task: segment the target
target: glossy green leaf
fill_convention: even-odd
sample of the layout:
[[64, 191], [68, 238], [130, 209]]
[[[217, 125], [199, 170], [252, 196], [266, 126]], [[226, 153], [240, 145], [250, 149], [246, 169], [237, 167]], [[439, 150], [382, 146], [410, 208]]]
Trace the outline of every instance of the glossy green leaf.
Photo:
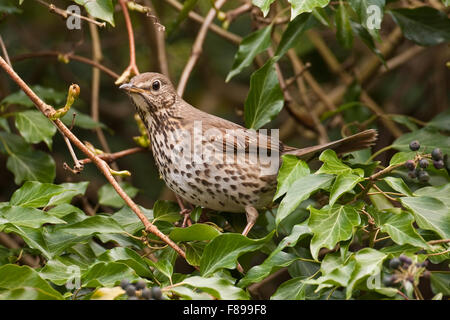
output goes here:
[[445, 111], [435, 116], [427, 125], [429, 127], [435, 128], [441, 130], [450, 131], [450, 110], [445, 110]]
[[63, 298], [61, 294], [50, 286], [45, 280], [43, 280], [35, 270], [27, 266], [21, 266], [8, 264], [0, 267], [0, 289], [6, 289], [5, 291], [1, 290], [0, 297], [3, 299], [47, 299], [62, 300]]
[[350, 0], [349, 3], [358, 16], [360, 24], [370, 33], [370, 35], [376, 39], [380, 40], [379, 31], [378, 31], [381, 27], [381, 23], [383, 18], [384, 12], [385, 0]]
[[450, 211], [450, 184], [449, 183], [439, 186], [431, 186], [422, 188], [415, 191], [415, 195], [422, 196], [426, 196], [435, 198], [443, 202], [447, 207]]
[[233, 233], [222, 234], [213, 239], [206, 247], [203, 253], [200, 263], [200, 271], [203, 276], [207, 276], [211, 275], [216, 271], [222, 268], [232, 269], [236, 267], [238, 257], [244, 253], [258, 250], [268, 242], [273, 236], [274, 232], [272, 232], [265, 237], [260, 239], [250, 239], [242, 235]]
[[67, 226], [63, 228], [64, 232], [79, 236], [92, 235], [98, 233], [124, 233], [123, 228], [113, 219], [109, 217], [98, 215], [89, 217], [81, 221]]
[[17, 128], [26, 141], [34, 144], [39, 142], [44, 141], [51, 150], [52, 144], [52, 138], [56, 132], [56, 128], [49, 119], [46, 118], [40, 111], [34, 110], [29, 110], [27, 111], [23, 111], [15, 114], [15, 124]]
[[337, 174], [341, 174], [352, 173], [353, 169], [342, 162], [337, 156], [334, 150], [328, 149], [324, 151], [323, 151], [319, 157], [319, 160], [323, 162], [323, 164], [317, 172], [318, 173]]
[[[109, 184], [105, 184], [98, 190], [99, 202], [100, 204], [109, 206], [117, 208], [124, 206], [125, 204], [124, 200], [120, 197], [113, 187]], [[120, 185], [127, 195], [133, 198], [138, 193], [138, 189], [123, 181]]]
[[310, 174], [310, 170], [306, 162], [297, 158], [296, 156], [292, 155], [282, 155], [282, 164], [279, 170], [277, 180], [277, 190], [273, 200], [275, 200], [284, 195], [295, 181], [306, 175]]
[[280, 222], [295, 210], [300, 204], [300, 203], [309, 198], [310, 195], [317, 190], [327, 188], [331, 183], [334, 178], [334, 176], [326, 174], [309, 174], [294, 182], [289, 189], [286, 194], [279, 206], [277, 211], [276, 220], [276, 225], [278, 226]]
[[153, 276], [147, 264], [143, 258], [137, 253], [129, 248], [117, 247], [106, 251], [98, 257], [98, 260], [108, 262], [119, 262], [125, 264], [129, 267], [133, 269], [139, 276], [148, 277], [153, 277]]
[[308, 225], [313, 234], [310, 246], [313, 258], [317, 260], [318, 255], [320, 248], [325, 248], [332, 249], [338, 242], [347, 240], [352, 237], [355, 227], [359, 225], [361, 221], [358, 213], [354, 207], [346, 205], [336, 205], [330, 208], [323, 208], [319, 210], [311, 206], [307, 208], [310, 210], [311, 214]]
[[153, 209], [154, 221], [166, 221], [172, 223], [176, 222], [176, 221], [180, 220], [181, 216], [180, 214], [180, 210], [177, 204], [171, 201], [161, 200], [159, 200], [155, 202]]
[[431, 128], [426, 127], [416, 131], [405, 134], [395, 140], [391, 147], [401, 151], [410, 151], [409, 147], [409, 143], [414, 140], [418, 140], [421, 146], [418, 152], [425, 152], [423, 151], [431, 152], [435, 148], [440, 148], [444, 154], [450, 154], [450, 136], [446, 136], [441, 134], [438, 130]]
[[262, 10], [264, 16], [266, 16], [268, 13], [270, 9], [270, 5], [276, 0], [252, 0], [253, 5], [257, 6], [258, 7]]
[[[144, 228], [144, 225], [134, 212], [128, 207], [124, 207], [118, 211], [110, 217], [115, 220], [127, 233], [133, 234], [140, 230]], [[153, 220], [153, 211], [144, 208], [140, 206], [139, 207], [141, 211], [149, 220]]]
[[211, 240], [220, 235], [220, 231], [216, 228], [210, 225], [206, 224], [197, 223], [185, 228], [176, 227], [171, 230], [169, 236], [172, 240], [176, 242], [187, 241], [200, 241]]
[[204, 242], [191, 242], [186, 244], [186, 260], [190, 265], [195, 266], [199, 266], [200, 264], [201, 257], [203, 254], [204, 249], [208, 243]]
[[416, 152], [397, 152], [391, 159], [389, 165], [394, 165], [402, 163], [408, 160], [413, 160], [416, 154]]
[[73, 260], [68, 259], [60, 257], [55, 257], [54, 259], [48, 260], [44, 267], [43, 267], [39, 273], [41, 277], [52, 282], [57, 285], [74, 284], [75, 277], [81, 277], [82, 272], [86, 271], [86, 267], [79, 263], [75, 264]]
[[450, 274], [446, 273], [432, 272], [430, 277], [431, 283], [431, 287], [433, 291], [435, 294], [440, 293], [441, 293], [446, 296], [450, 296]]
[[183, 280], [182, 283], [201, 290], [212, 295], [213, 296], [218, 299], [225, 300], [249, 300], [249, 295], [243, 290], [234, 286], [234, 285], [225, 279], [222, 278], [210, 277], [209, 278], [197, 276], [192, 276], [194, 277], [189, 277]]
[[82, 181], [84, 182], [68, 183], [62, 183], [57, 186], [64, 188], [64, 189], [62, 193], [55, 195], [51, 198], [47, 204], [47, 206], [52, 206], [61, 204], [70, 203], [74, 197], [78, 195], [82, 195], [85, 193], [89, 183], [89, 181]]
[[265, 50], [270, 46], [271, 42], [271, 37], [272, 25], [270, 25], [252, 33], [244, 38], [239, 45], [238, 51], [235, 55], [233, 65], [231, 69], [226, 78], [226, 82], [232, 79], [235, 75], [239, 74], [242, 70], [251, 64], [256, 55]]
[[353, 34], [348, 14], [345, 6], [341, 0], [335, 16], [336, 26], [337, 31], [336, 35], [339, 42], [343, 47], [347, 48], [351, 48], [353, 43]]
[[429, 6], [424, 6], [411, 9], [406, 8], [392, 9], [390, 12], [394, 20], [400, 27], [405, 37], [406, 38], [422, 46], [431, 46], [450, 41], [450, 20], [445, 13], [433, 8]]
[[113, 18], [114, 11], [113, 0], [99, 0], [95, 1], [85, 0], [73, 0], [78, 4], [84, 6], [87, 12], [92, 16], [101, 20], [105, 21], [109, 23], [114, 27], [115, 26], [114, 21], [114, 16]]
[[330, 196], [329, 205], [333, 206], [338, 199], [346, 192], [350, 191], [360, 182], [364, 180], [364, 178], [354, 174], [350, 173], [346, 173], [337, 176], [336, 180], [334, 182], [330, 192]]
[[433, 230], [443, 238], [446, 239], [450, 239], [450, 211], [444, 203], [438, 199], [427, 196], [421, 196], [419, 197], [404, 197], [400, 198], [402, 204], [411, 210], [415, 217], [415, 219], [420, 228], [428, 230]]
[[16, 190], [13, 194], [10, 201], [11, 205], [26, 207], [32, 207], [37, 208], [46, 206], [51, 198], [64, 192], [64, 187], [48, 183], [42, 183], [35, 181], [28, 181], [24, 183], [22, 187]]
[[287, 1], [291, 3], [291, 21], [299, 15], [306, 12], [312, 12], [313, 9], [317, 7], [323, 8], [329, 4], [330, 0], [289, 0]]
[[280, 87], [274, 64], [274, 59], [270, 59], [264, 66], [252, 74], [250, 81], [250, 89], [244, 107], [245, 123], [247, 128], [258, 129], [276, 117], [281, 110], [284, 104], [283, 93]]
[[278, 57], [277, 59], [281, 58], [287, 51], [297, 43], [304, 32], [310, 28], [314, 26], [315, 22], [314, 17], [308, 13], [303, 14], [299, 15], [293, 20], [289, 23], [287, 28], [283, 33], [279, 44], [275, 53], [275, 56]]
[[6, 220], [7, 222], [16, 226], [21, 226], [25, 227], [38, 228], [44, 224], [49, 223], [56, 224], [65, 223], [65, 221], [51, 215], [44, 211], [33, 208], [16, 206], [7, 206], [0, 209], [0, 217]]
[[133, 269], [122, 263], [116, 262], [98, 262], [90, 267], [83, 275], [81, 280], [83, 287], [97, 287], [104, 286], [111, 287], [117, 285], [120, 281], [125, 279], [133, 282], [139, 279], [139, 278]]
[[280, 285], [275, 293], [271, 296], [270, 300], [306, 300], [307, 297], [313, 295], [314, 287], [302, 281], [307, 279], [307, 277], [301, 276], [302, 277], [297, 277], [284, 282]]
[[385, 177], [383, 180], [393, 189], [398, 192], [405, 194], [403, 195], [411, 196], [413, 195], [409, 188], [403, 180], [404, 179], [393, 177]]

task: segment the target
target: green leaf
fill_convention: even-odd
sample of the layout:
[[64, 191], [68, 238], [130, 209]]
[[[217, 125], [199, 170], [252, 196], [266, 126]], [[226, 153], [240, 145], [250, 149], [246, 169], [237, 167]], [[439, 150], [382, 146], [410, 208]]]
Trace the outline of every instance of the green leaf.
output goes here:
[[238, 49], [237, 53], [235, 55], [233, 65], [231, 69], [226, 78], [226, 83], [230, 80], [236, 75], [240, 73], [243, 69], [251, 64], [256, 55], [266, 50], [270, 46], [271, 42], [271, 38], [272, 24], [264, 28], [258, 30], [245, 37], [241, 42]]
[[190, 265], [195, 266], [199, 266], [200, 264], [201, 257], [205, 248], [207, 244], [206, 242], [191, 242], [186, 244], [186, 260]]
[[191, 220], [194, 222], [198, 222], [202, 214], [202, 207], [198, 206], [191, 211], [190, 216]]
[[64, 232], [79, 236], [89, 235], [93, 235], [99, 233], [124, 233], [123, 229], [115, 220], [109, 217], [97, 215], [95, 216], [89, 217], [79, 222], [63, 227]]
[[153, 208], [154, 222], [157, 221], [166, 221], [172, 223], [176, 222], [176, 221], [180, 220], [180, 210], [177, 204], [171, 201], [163, 200], [160, 200], [156, 201]]
[[173, 228], [169, 235], [172, 240], [176, 242], [187, 241], [198, 241], [211, 240], [220, 235], [220, 231], [216, 228], [210, 225], [206, 224], [197, 223], [185, 228], [181, 228], [179, 227]]
[[51, 215], [44, 211], [33, 208], [14, 206], [7, 206], [0, 209], [0, 216], [8, 221], [4, 223], [9, 223], [18, 226], [29, 227], [34, 228], [38, 228], [44, 224], [49, 223], [56, 224], [65, 223], [65, 221]]
[[287, 247], [294, 247], [300, 239], [311, 234], [311, 230], [307, 225], [307, 221], [294, 226], [291, 234], [283, 239], [278, 245], [276, 249], [269, 255], [263, 263], [251, 268], [244, 277], [240, 280], [239, 285], [241, 287], [246, 287], [252, 283], [259, 282], [272, 273], [283, 267], [290, 265], [295, 260], [300, 259], [295, 255], [289, 254], [281, 251]]
[[446, 273], [432, 272], [430, 277], [432, 290], [436, 294], [441, 293], [446, 296], [450, 296], [450, 274]]
[[330, 249], [332, 249], [338, 242], [347, 240], [351, 238], [355, 227], [359, 225], [361, 221], [358, 212], [352, 206], [344, 205], [336, 205], [330, 208], [323, 208], [319, 210], [311, 206], [308, 207], [311, 213], [308, 225], [313, 233], [313, 237], [310, 245], [312, 257], [316, 260], [320, 249], [324, 247]]
[[87, 0], [73, 0], [78, 4], [84, 6], [87, 12], [92, 16], [96, 18], [100, 19], [109, 23], [114, 27], [115, 27], [113, 13], [114, 15], [114, 8], [112, 0], [99, 0], [95, 1]]
[[300, 38], [305, 31], [314, 26], [315, 22], [314, 17], [308, 13], [305, 13], [298, 16], [288, 24], [288, 26], [283, 33], [279, 44], [275, 53], [275, 56], [278, 57], [277, 59], [281, 58], [290, 48], [297, 44]]
[[211, 241], [206, 247], [201, 258], [200, 265], [200, 271], [203, 276], [207, 276], [211, 275], [216, 271], [222, 268], [232, 269], [236, 267], [238, 257], [247, 252], [255, 251], [259, 249], [272, 238], [274, 232], [272, 232], [265, 237], [260, 239], [251, 239], [239, 234], [229, 233], [218, 236]]
[[427, 125], [428, 127], [432, 127], [441, 130], [450, 131], [450, 110], [447, 110], [435, 116]]
[[33, 208], [45, 207], [53, 196], [60, 194], [64, 191], [64, 187], [48, 183], [42, 183], [35, 181], [28, 181], [23, 184], [23, 186], [15, 191], [12, 196], [10, 201], [11, 205], [26, 207], [35, 207]]
[[365, 279], [366, 279], [370, 276], [374, 276], [380, 273], [381, 271], [382, 264], [387, 255], [376, 250], [371, 248], [365, 248], [355, 253], [352, 258], [355, 262], [355, 267], [351, 275], [350, 281], [347, 286], [346, 295], [347, 300], [351, 297], [353, 290], [359, 282], [360, 283]]
[[308, 199], [311, 194], [316, 191], [320, 189], [327, 188], [330, 184], [334, 177], [335, 176], [324, 174], [309, 174], [294, 182], [288, 190], [285, 196], [279, 206], [276, 216], [276, 226], [299, 206], [304, 200]]
[[444, 203], [438, 199], [427, 196], [421, 196], [419, 197], [404, 197], [400, 198], [402, 204], [411, 210], [419, 227], [423, 229], [435, 231], [438, 234], [444, 239], [450, 238], [450, 211]]
[[47, 204], [47, 206], [52, 206], [61, 204], [70, 203], [72, 200], [72, 198], [78, 195], [82, 195], [85, 193], [89, 183], [89, 181], [82, 181], [84, 182], [70, 183], [65, 183], [59, 184], [59, 186], [64, 188], [64, 191], [61, 193], [52, 197], [51, 198]]
[[344, 174], [338, 175], [332, 187], [330, 192], [330, 196], [329, 205], [332, 206], [334, 205], [341, 195], [352, 190], [358, 183], [364, 180], [364, 178], [350, 173], [346, 173]]
[[111, 287], [116, 285], [122, 280], [134, 281], [139, 279], [139, 278], [133, 269], [122, 263], [116, 262], [98, 262], [90, 267], [82, 276], [82, 287], [97, 287], [104, 286]]
[[409, 188], [403, 180], [404, 179], [393, 177], [385, 177], [383, 180], [393, 189], [398, 192], [402, 193], [408, 196], [412, 196], [413, 195]]
[[47, 299], [64, 300], [61, 294], [50, 286], [45, 280], [43, 280], [35, 270], [27, 266], [20, 266], [8, 264], [0, 267], [0, 289], [6, 289], [7, 291], [3, 291], [0, 296], [5, 299], [27, 299], [33, 296], [40, 299]]
[[54, 259], [48, 260], [44, 267], [43, 267], [39, 273], [41, 277], [52, 282], [57, 285], [61, 286], [67, 283], [73, 283], [76, 277], [81, 277], [81, 273], [85, 271], [86, 267], [79, 263], [77, 264], [74, 263], [73, 259], [70, 260], [62, 257], [55, 257]]
[[313, 286], [304, 282], [308, 277], [302, 276], [301, 277], [297, 277], [284, 282], [280, 285], [275, 293], [271, 296], [270, 300], [306, 300], [307, 297], [313, 295]]
[[[115, 220], [127, 233], [133, 234], [140, 230], [144, 228], [143, 224], [134, 212], [128, 207], [124, 207], [112, 215], [111, 218]], [[140, 206], [139, 207], [141, 211], [149, 220], [153, 220], [153, 211], [144, 208]]]
[[246, 292], [241, 289], [236, 287], [231, 283], [227, 280], [223, 278], [211, 277], [207, 278], [198, 276], [192, 276], [194, 277], [189, 277], [183, 280], [182, 283], [201, 290], [212, 295], [213, 296], [218, 299], [225, 300], [248, 300], [250, 298]]
[[300, 178], [310, 174], [310, 170], [306, 162], [297, 158], [296, 156], [292, 155], [282, 155], [282, 164], [279, 170], [277, 180], [277, 190], [273, 200], [275, 200], [284, 195], [288, 190], [294, 182]]
[[391, 10], [390, 12], [394, 20], [401, 28], [405, 37], [406, 38], [422, 46], [431, 46], [450, 41], [450, 20], [445, 13], [428, 6], [424, 6], [413, 9], [401, 8]]
[[[52, 88], [47, 88], [38, 85], [34, 86], [31, 86], [31, 89], [43, 100], [50, 105], [52, 101], [56, 104], [61, 104], [64, 102], [66, 95], [62, 92], [56, 91]], [[34, 104], [25, 93], [21, 90], [20, 90], [4, 98], [0, 103], [0, 105], [10, 105], [14, 104], [21, 105], [27, 107], [33, 107]]]
[[422, 188], [415, 191], [415, 195], [422, 196], [427, 196], [435, 198], [443, 202], [447, 207], [450, 211], [450, 184], [449, 183], [439, 186], [431, 186]]
[[56, 127], [52, 124], [50, 120], [45, 117], [40, 111], [31, 110], [15, 113], [15, 124], [17, 128], [26, 141], [34, 144], [39, 142], [44, 141], [51, 150], [52, 144], [52, 139], [56, 131]]
[[339, 175], [340, 174], [352, 173], [353, 169], [350, 167], [344, 164], [337, 156], [334, 150], [328, 149], [324, 151], [323, 151], [319, 157], [319, 160], [323, 162], [323, 164], [319, 170], [315, 173], [320, 173], [335, 174]]
[[244, 107], [245, 123], [248, 128], [254, 129], [258, 129], [273, 119], [281, 110], [284, 104], [283, 93], [280, 87], [274, 64], [275, 59], [271, 59], [262, 67], [253, 73], [250, 80], [250, 89]]
[[340, 1], [338, 9], [335, 16], [336, 26], [337, 32], [336, 36], [341, 45], [347, 49], [352, 47], [353, 41], [353, 34], [348, 14], [344, 4]]
[[[119, 208], [125, 205], [124, 201], [118, 194], [113, 187], [113, 186], [109, 184], [105, 184], [100, 188], [98, 192], [99, 202], [102, 205], [110, 206], [112, 207]], [[138, 193], [138, 189], [125, 182], [119, 184], [126, 194], [132, 198]]]
[[144, 259], [136, 252], [128, 248], [116, 247], [105, 252], [98, 257], [98, 260], [108, 262], [120, 262], [126, 265], [134, 270], [139, 276], [148, 277], [154, 277]]
[[397, 152], [391, 159], [389, 165], [391, 166], [402, 163], [408, 160], [413, 160], [416, 154], [416, 152]]
[[384, 12], [385, 0], [350, 0], [349, 3], [350, 5], [357, 14], [360, 22], [363, 27], [369, 32], [371, 36], [376, 38], [376, 39], [380, 40], [379, 33], [378, 31], [380, 28], [383, 17]]
[[399, 214], [395, 214], [387, 212], [373, 211], [369, 212], [374, 216], [376, 223], [380, 226], [380, 230], [389, 234], [392, 240], [396, 243], [400, 245], [409, 244], [416, 247], [425, 248], [429, 248], [429, 246], [423, 239], [416, 231], [412, 225], [414, 221], [413, 217], [408, 213], [404, 211]]
[[55, 163], [52, 157], [50, 157], [47, 153], [37, 150], [28, 150], [21, 153], [11, 153], [7, 161], [7, 167], [15, 176], [14, 183], [19, 184], [25, 180], [33, 180], [43, 182], [53, 182], [56, 174]]
[[409, 147], [409, 143], [414, 140], [418, 140], [421, 146], [418, 152], [431, 152], [435, 148], [440, 148], [444, 154], [450, 153], [450, 136], [441, 135], [438, 130], [431, 128], [426, 127], [419, 130], [409, 133], [403, 135], [394, 141], [392, 147], [398, 150], [403, 151], [410, 151]]
[[262, 10], [264, 17], [267, 15], [270, 9], [270, 5], [276, 0], [252, 0], [253, 5], [257, 6], [258, 7]]
[[312, 12], [313, 9], [317, 7], [323, 8], [329, 4], [330, 0], [288, 0], [289, 3], [291, 3], [291, 21], [299, 15], [305, 12]]
[[0, 118], [0, 128], [4, 129], [7, 133], [10, 133], [11, 132], [8, 122], [6, 118]]

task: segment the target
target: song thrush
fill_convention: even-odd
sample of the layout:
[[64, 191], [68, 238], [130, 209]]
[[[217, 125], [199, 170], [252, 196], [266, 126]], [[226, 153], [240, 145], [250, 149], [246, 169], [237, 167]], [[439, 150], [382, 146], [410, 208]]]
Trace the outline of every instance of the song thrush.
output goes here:
[[280, 142], [276, 134], [250, 130], [234, 123], [209, 114], [195, 108], [178, 96], [169, 79], [163, 75], [156, 73], [143, 73], [131, 79], [129, 83], [119, 86], [129, 95], [146, 127], [151, 142], [153, 154], [161, 176], [169, 188], [186, 201], [192, 204], [219, 211], [234, 212], [245, 212], [247, 216], [247, 225], [242, 233], [246, 235], [254, 224], [258, 215], [257, 209], [264, 208], [271, 204], [277, 185], [277, 173], [281, 163], [281, 155], [292, 154], [304, 159], [308, 159], [329, 148], [339, 153], [349, 152], [369, 147], [375, 142], [377, 134], [375, 130], [367, 130], [349, 137], [326, 144], [300, 149], [287, 146]]

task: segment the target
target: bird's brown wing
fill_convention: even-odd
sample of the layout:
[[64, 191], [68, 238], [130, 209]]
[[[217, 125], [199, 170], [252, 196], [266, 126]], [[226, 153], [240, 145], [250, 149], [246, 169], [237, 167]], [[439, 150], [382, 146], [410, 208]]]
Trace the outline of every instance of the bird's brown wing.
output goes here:
[[367, 148], [373, 145], [377, 139], [377, 131], [373, 129], [369, 129], [351, 136], [335, 141], [325, 144], [299, 149], [287, 146], [284, 146], [282, 154], [291, 154], [303, 159], [307, 160], [312, 158], [316, 156], [321, 152], [327, 149], [332, 149], [338, 154], [342, 154]]

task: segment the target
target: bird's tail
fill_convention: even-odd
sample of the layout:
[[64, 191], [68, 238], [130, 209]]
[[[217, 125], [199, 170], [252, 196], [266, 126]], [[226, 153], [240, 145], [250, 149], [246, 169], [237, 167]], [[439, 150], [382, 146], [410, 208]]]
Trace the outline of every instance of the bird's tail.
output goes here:
[[342, 154], [367, 148], [373, 145], [377, 139], [377, 131], [373, 129], [369, 129], [364, 131], [342, 139], [325, 144], [299, 149], [286, 146], [284, 149], [283, 154], [291, 154], [299, 157], [305, 159], [309, 159], [313, 157], [317, 154], [327, 149], [332, 149], [338, 154]]

